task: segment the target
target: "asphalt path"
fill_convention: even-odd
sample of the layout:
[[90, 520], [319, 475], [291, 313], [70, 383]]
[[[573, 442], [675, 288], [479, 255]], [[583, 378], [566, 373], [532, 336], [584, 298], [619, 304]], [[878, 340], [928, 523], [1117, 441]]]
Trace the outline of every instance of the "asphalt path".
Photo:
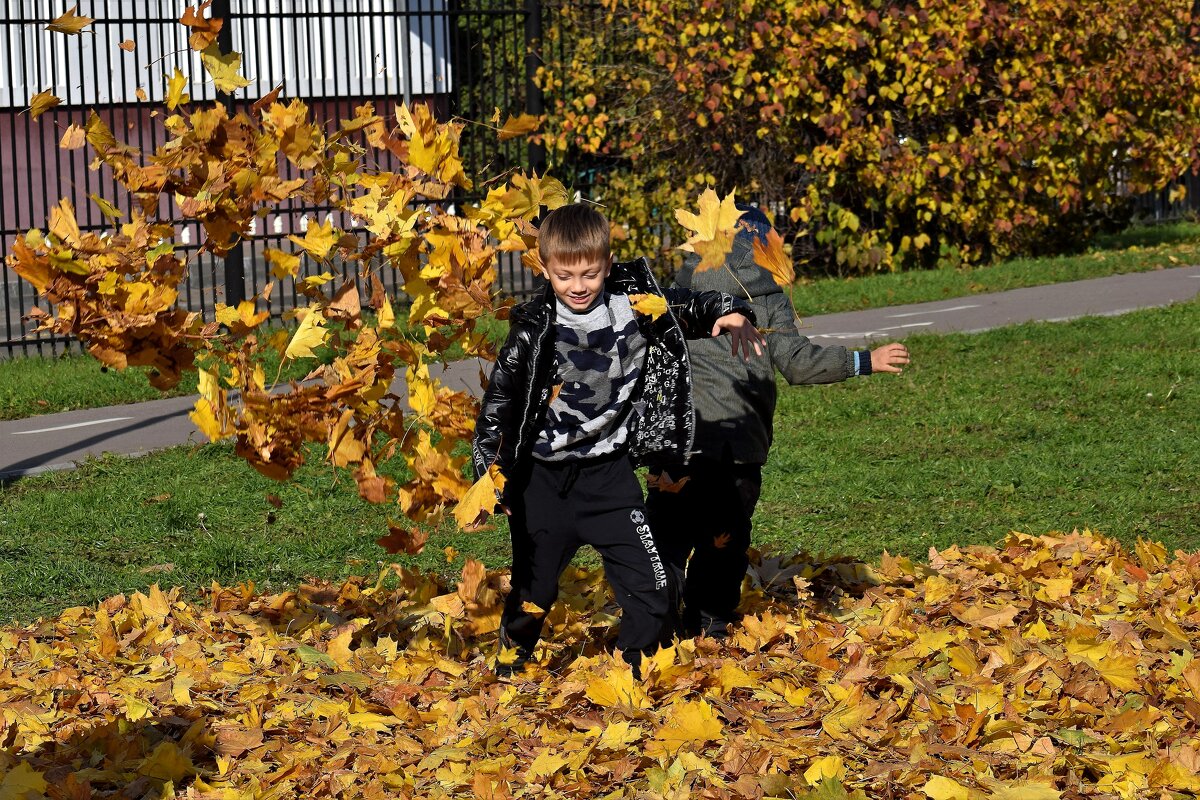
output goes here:
[[[800, 330], [818, 344], [860, 347], [902, 338], [913, 333], [975, 332], [1032, 321], [1058, 322], [1085, 316], [1113, 315], [1190, 300], [1200, 294], [1200, 265], [962, 297], [940, 301], [802, 318]], [[14, 478], [56, 469], [69, 469], [86, 458], [107, 452], [135, 456], [182, 443], [206, 441], [187, 417], [196, 399], [192, 396], [46, 415], [11, 421], [0, 421], [0, 478]], [[450, 364], [440, 376], [448, 387], [480, 394], [480, 363], [474, 360]], [[403, 398], [407, 393], [402, 379], [392, 385], [392, 391]]]

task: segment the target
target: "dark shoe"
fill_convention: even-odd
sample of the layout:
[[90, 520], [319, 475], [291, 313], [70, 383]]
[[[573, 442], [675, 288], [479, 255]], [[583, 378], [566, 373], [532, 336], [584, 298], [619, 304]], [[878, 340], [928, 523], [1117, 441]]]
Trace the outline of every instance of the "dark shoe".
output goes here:
[[497, 677], [504, 678], [523, 675], [526, 667], [530, 660], [528, 656], [518, 654], [511, 664], [502, 663], [498, 659], [494, 664], [494, 671]]
[[726, 639], [730, 634], [730, 629], [736, 622], [736, 620], [722, 617], [715, 617], [701, 612], [699, 624], [699, 632], [705, 636], [715, 639]]
[[503, 663], [498, 655], [494, 665], [494, 671], [498, 677], [509, 677], [523, 674], [526, 666], [532, 658], [532, 651], [513, 642], [502, 626], [498, 635], [498, 644], [501, 652], [508, 650], [516, 650], [515, 655], [511, 663]]

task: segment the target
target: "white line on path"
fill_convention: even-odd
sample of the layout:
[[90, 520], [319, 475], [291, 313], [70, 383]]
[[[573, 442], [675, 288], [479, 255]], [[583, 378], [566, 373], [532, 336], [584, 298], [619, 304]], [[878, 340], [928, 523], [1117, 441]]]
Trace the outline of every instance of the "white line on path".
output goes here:
[[47, 428], [33, 430], [17, 431], [12, 432], [12, 435], [20, 435], [44, 433], [76, 428], [91, 426], [132, 419], [134, 417], [116, 417], [90, 421]]
[[943, 313], [976, 308], [981, 306], [978, 304], [967, 304], [941, 309], [926, 311], [912, 312], [889, 315], [889, 318], [900, 318], [930, 314]]
[[819, 334], [812, 334], [809, 338], [827, 338], [846, 339], [873, 336], [887, 331], [929, 326], [934, 325], [933, 321], [911, 323], [902, 325], [883, 327], [867, 331], [855, 332], [846, 332]]

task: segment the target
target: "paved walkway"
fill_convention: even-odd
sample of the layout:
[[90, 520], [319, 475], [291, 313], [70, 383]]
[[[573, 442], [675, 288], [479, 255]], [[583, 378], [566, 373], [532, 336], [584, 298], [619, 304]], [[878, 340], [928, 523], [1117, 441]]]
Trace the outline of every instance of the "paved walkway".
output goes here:
[[[1142, 308], [1162, 306], [1195, 298], [1200, 290], [1200, 265], [1007, 291], [932, 302], [804, 318], [801, 330], [819, 344], [839, 344], [854, 347], [885, 339], [897, 339], [913, 333], [974, 332], [1031, 321], [1061, 321], [1090, 315], [1117, 315]], [[18, 477], [50, 470], [71, 468], [80, 460], [106, 452], [135, 455], [183, 443], [204, 441], [187, 416], [196, 398], [181, 397], [134, 404], [39, 416], [20, 420], [0, 422], [0, 477]], [[452, 364], [441, 378], [451, 388], [479, 393], [479, 363], [474, 360]], [[400, 396], [407, 395], [402, 379], [391, 387]]]

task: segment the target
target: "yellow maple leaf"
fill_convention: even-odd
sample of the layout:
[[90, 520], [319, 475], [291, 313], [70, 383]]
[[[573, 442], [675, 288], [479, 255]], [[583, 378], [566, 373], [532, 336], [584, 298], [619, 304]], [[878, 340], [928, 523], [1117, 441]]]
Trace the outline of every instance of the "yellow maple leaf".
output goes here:
[[931, 777], [921, 789], [932, 800], [969, 800], [969, 792], [967, 788], [950, 778], [941, 775]]
[[596, 744], [599, 749], [606, 750], [624, 750], [639, 740], [646, 734], [642, 728], [632, 725], [628, 720], [616, 720], [607, 723], [602, 730]]
[[667, 722], [653, 734], [653, 740], [647, 744], [646, 750], [648, 754], [673, 753], [685, 745], [693, 743], [700, 743], [719, 739], [723, 731], [723, 725], [707, 702], [702, 699], [693, 701], [677, 700], [672, 704]]
[[55, 95], [51, 90], [46, 90], [36, 94], [31, 97], [29, 110], [31, 118], [36, 119], [47, 111], [61, 104], [62, 100]]
[[693, 234], [679, 249], [696, 253], [701, 259], [695, 270], [702, 271], [720, 266], [724, 263], [725, 256], [731, 251], [736, 233], [737, 220], [745, 213], [736, 208], [733, 192], [720, 200], [713, 189], [705, 189], [699, 200], [699, 214], [681, 209], [675, 211], [676, 220]]
[[477, 526], [491, 514], [497, 502], [497, 494], [503, 492], [506, 478], [494, 463], [467, 491], [454, 508], [454, 517], [460, 528], [465, 530]]
[[385, 297], [381, 308], [378, 313], [377, 320], [379, 328], [384, 329], [389, 329], [395, 327], [395, 314], [389, 298]]
[[274, 248], [265, 248], [263, 254], [270, 268], [272, 276], [279, 280], [296, 276], [301, 260], [300, 256]]
[[842, 757], [835, 755], [830, 755], [815, 759], [804, 773], [804, 779], [811, 786], [816, 786], [826, 780], [844, 780], [846, 772]]
[[138, 770], [140, 774], [160, 780], [176, 782], [189, 775], [196, 774], [196, 770], [190, 758], [178, 748], [175, 742], [168, 740], [160, 742], [151, 754], [143, 761]]
[[231, 327], [239, 325], [238, 331], [246, 331], [257, 326], [269, 318], [270, 312], [266, 310], [256, 313], [256, 304], [254, 300], [243, 300], [238, 306], [233, 307], [220, 303], [216, 304], [215, 318], [218, 323]]
[[226, 435], [225, 429], [217, 415], [216, 405], [209, 400], [202, 397], [197, 399], [193, 411], [189, 412], [189, 417], [203, 435], [211, 441], [218, 441]]
[[966, 624], [996, 630], [1007, 628], [1013, 624], [1013, 620], [1020, 610], [1014, 605], [996, 606], [980, 603], [967, 606], [957, 603], [952, 605], [951, 612], [955, 617]]
[[524, 601], [521, 606], [523, 612], [539, 617], [546, 615], [546, 610], [537, 605], [537, 604], [530, 601]]
[[111, 202], [93, 192], [92, 194], [87, 195], [97, 206], [105, 217], [111, 220], [121, 219], [125, 213], [111, 203]]
[[842, 739], [847, 738], [848, 733], [859, 727], [870, 718], [874, 710], [863, 697], [862, 685], [858, 685], [829, 711], [822, 718], [821, 724], [824, 731], [835, 739]]
[[498, 133], [500, 141], [504, 141], [514, 138], [525, 136], [538, 130], [542, 122], [542, 118], [527, 113], [523, 113], [516, 117], [510, 115]]
[[74, 205], [66, 198], [62, 198], [58, 204], [51, 209], [48, 222], [49, 231], [61, 242], [76, 246], [80, 244], [81, 232], [76, 219]]
[[353, 627], [347, 626], [340, 634], [329, 641], [326, 648], [326, 653], [332, 658], [339, 668], [345, 669], [353, 657], [350, 647], [355, 631]]
[[47, 26], [46, 30], [71, 35], [76, 35], [80, 33], [93, 22], [93, 18], [77, 15], [78, 4], [55, 19]]
[[230, 94], [239, 89], [249, 85], [250, 81], [240, 75], [242, 56], [238, 52], [221, 53], [218, 45], [214, 42], [205, 48], [201, 53], [201, 58], [203, 65], [210, 76], [215, 87], [219, 91]]
[[69, 150], [73, 150], [81, 148], [86, 142], [86, 132], [83, 127], [73, 122], [65, 131], [59, 142], [60, 149]]
[[537, 782], [541, 779], [552, 776], [568, 763], [567, 759], [563, 757], [550, 748], [543, 748], [531, 764], [527, 773], [528, 778], [533, 782]]
[[996, 781], [983, 781], [988, 791], [987, 800], [1060, 800], [1062, 793], [1045, 781], [1033, 780], [1020, 780], [1012, 782]]
[[324, 344], [330, 331], [324, 328], [325, 320], [319, 309], [308, 309], [300, 325], [288, 344], [284, 354], [284, 359], [291, 359], [305, 357], [315, 357], [314, 348]]
[[547, 176], [540, 177], [517, 174], [510, 181], [509, 188], [499, 199], [499, 204], [509, 216], [531, 220], [539, 215], [543, 206], [551, 211], [566, 204], [568, 200], [567, 190], [561, 182], [554, 178]]
[[408, 367], [406, 371], [406, 381], [409, 395], [408, 400], [410, 409], [418, 416], [426, 417], [433, 413], [437, 406], [438, 390], [438, 384], [431, 378], [427, 365], [422, 363], [415, 366]]
[[610, 669], [604, 674], [595, 676], [588, 682], [585, 692], [586, 697], [592, 702], [602, 707], [619, 709], [642, 710], [651, 708], [653, 704], [650, 698], [634, 678], [630, 666], [624, 662], [614, 660]]
[[25, 760], [18, 760], [17, 765], [8, 771], [0, 782], [0, 797], [9, 798], [23, 798], [27, 796], [42, 797], [45, 793], [49, 785], [41, 773], [35, 770]]
[[187, 79], [179, 69], [175, 68], [172, 76], [167, 79], [167, 91], [165, 99], [166, 104], [169, 110], [175, 110], [177, 106], [189, 103], [191, 99], [189, 94], [184, 91], [187, 85]]
[[794, 266], [790, 257], [785, 250], [782, 236], [772, 227], [768, 232], [765, 244], [756, 236], [753, 245], [754, 260], [756, 264], [767, 270], [778, 285], [784, 288], [789, 287], [795, 280]]
[[334, 279], [333, 273], [326, 271], [318, 275], [304, 277], [301, 282], [304, 287], [311, 288], [320, 287]]
[[669, 310], [665, 297], [657, 294], [633, 294], [628, 296], [632, 309], [637, 313], [650, 316], [652, 320], [656, 320]]
[[289, 239], [301, 247], [312, 256], [318, 259], [324, 259], [341, 235], [341, 231], [335, 228], [330, 220], [323, 224], [313, 223], [309, 224], [303, 237], [289, 235]]

